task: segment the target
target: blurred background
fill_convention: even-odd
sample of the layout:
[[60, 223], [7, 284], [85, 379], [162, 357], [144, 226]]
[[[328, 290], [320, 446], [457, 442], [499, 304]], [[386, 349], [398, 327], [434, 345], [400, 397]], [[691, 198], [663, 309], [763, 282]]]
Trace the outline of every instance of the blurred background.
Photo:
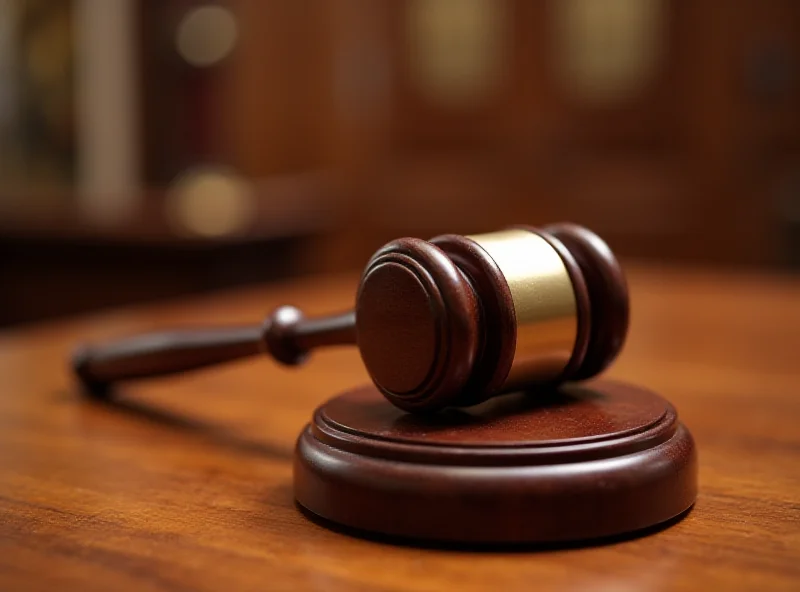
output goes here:
[[359, 269], [381, 243], [406, 234], [426, 238], [445, 232], [481, 232], [516, 223], [537, 224], [568, 220], [590, 226], [625, 257], [699, 267], [769, 268], [789, 273], [800, 268], [800, 2], [793, 0], [311, 0], [0, 0], [0, 327], [91, 310], [312, 273]]

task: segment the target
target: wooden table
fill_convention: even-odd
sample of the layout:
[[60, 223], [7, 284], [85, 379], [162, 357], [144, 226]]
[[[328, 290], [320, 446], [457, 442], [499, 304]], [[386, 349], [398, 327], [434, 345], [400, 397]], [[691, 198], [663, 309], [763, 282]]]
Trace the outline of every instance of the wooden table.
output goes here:
[[355, 350], [321, 352], [301, 371], [278, 368], [267, 360], [253, 360], [187, 376], [126, 387], [119, 405], [102, 405], [81, 400], [65, 365], [72, 344], [167, 326], [253, 321], [280, 303], [296, 303], [310, 312], [326, 312], [349, 305], [357, 277], [319, 279], [132, 310], [122, 310], [75, 321], [44, 324], [0, 335], [0, 590], [469, 590], [592, 589], [596, 590], [735, 589], [799, 589], [800, 580], [800, 280], [635, 267], [630, 272], [633, 303], [632, 329], [625, 352], [609, 374], [647, 385], [671, 399], [696, 438], [700, 454], [700, 495], [694, 510], [676, 525], [648, 536], [586, 548], [485, 551], [406, 547], [330, 531], [304, 517], [292, 503], [291, 466], [294, 440], [316, 405], [337, 391], [367, 380]]

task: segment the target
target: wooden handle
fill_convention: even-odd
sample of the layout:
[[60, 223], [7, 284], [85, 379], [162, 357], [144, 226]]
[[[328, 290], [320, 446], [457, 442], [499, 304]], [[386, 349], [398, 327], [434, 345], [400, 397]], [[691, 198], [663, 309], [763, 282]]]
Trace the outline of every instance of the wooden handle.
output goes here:
[[355, 316], [353, 312], [314, 319], [305, 319], [299, 310], [289, 305], [277, 309], [262, 325], [178, 331], [142, 335], [98, 346], [83, 346], [76, 351], [72, 360], [73, 369], [89, 393], [98, 396], [106, 395], [110, 384], [123, 380], [172, 374], [248, 357], [265, 352], [283, 364], [296, 365], [304, 361], [311, 349], [322, 346], [355, 343]]

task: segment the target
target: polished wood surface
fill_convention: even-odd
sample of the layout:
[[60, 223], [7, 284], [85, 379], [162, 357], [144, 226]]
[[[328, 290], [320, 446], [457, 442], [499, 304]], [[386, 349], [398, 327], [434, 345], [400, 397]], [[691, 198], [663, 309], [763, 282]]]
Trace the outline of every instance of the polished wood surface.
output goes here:
[[0, 513], [0, 589], [163, 590], [230, 589], [253, 590], [388, 590], [569, 589], [795, 589], [800, 575], [800, 444], [799, 419], [800, 280], [766, 276], [627, 267], [632, 301], [631, 329], [626, 347], [608, 375], [650, 387], [671, 401], [698, 442], [700, 489], [697, 504], [684, 520], [650, 536], [587, 548], [482, 551], [405, 547], [331, 531], [305, 518], [293, 504], [291, 478], [294, 443], [315, 407], [333, 394], [369, 380], [355, 350], [321, 352], [300, 372], [257, 359], [184, 376], [125, 386], [119, 404], [96, 404], [80, 397], [66, 361], [73, 344], [196, 322], [198, 318], [213, 324], [242, 324], [290, 301], [312, 315], [351, 306], [358, 277], [316, 278], [271, 288], [236, 292], [7, 331], [0, 335]]
[[486, 544], [587, 542], [591, 539], [628, 534], [675, 520], [695, 503], [697, 492], [697, 456], [695, 442], [670, 403], [646, 388], [624, 382], [601, 379], [515, 393], [491, 399], [467, 409], [448, 408], [438, 413], [423, 415], [405, 413], [389, 404], [372, 384], [353, 389], [320, 405], [297, 444], [293, 479], [295, 499], [313, 514], [350, 528], [407, 539], [408, 544], [431, 541]]

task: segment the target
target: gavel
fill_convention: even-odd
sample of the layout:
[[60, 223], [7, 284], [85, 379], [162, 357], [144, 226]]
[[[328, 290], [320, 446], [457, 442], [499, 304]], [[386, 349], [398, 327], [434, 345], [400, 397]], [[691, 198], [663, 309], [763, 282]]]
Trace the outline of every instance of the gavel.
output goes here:
[[466, 236], [450, 234], [430, 239], [403, 238], [387, 243], [371, 257], [361, 277], [353, 312], [308, 319], [294, 306], [280, 306], [260, 325], [147, 334], [103, 345], [80, 347], [73, 356], [73, 368], [89, 395], [106, 397], [116, 381], [177, 373], [263, 353], [286, 365], [300, 365], [314, 348], [333, 345], [356, 344], [368, 373], [380, 392], [394, 405], [408, 412], [427, 413], [450, 407], [472, 406], [504, 392], [529, 390], [592, 377], [604, 370], [620, 352], [628, 329], [629, 305], [626, 281], [618, 261], [604, 241], [588, 229], [572, 224], [558, 224], [540, 228], [520, 226], [490, 233]]

